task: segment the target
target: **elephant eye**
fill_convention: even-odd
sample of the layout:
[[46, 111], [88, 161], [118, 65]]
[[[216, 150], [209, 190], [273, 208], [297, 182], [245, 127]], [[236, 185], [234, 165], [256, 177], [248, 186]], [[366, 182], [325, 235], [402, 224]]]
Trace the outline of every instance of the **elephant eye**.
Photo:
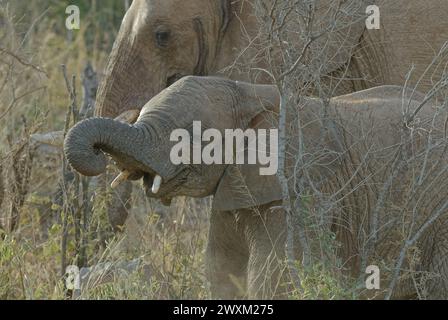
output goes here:
[[168, 43], [170, 36], [170, 32], [168, 31], [157, 31], [155, 37], [156, 35], [156, 41], [158, 46], [161, 47], [165, 47], [169, 44]]

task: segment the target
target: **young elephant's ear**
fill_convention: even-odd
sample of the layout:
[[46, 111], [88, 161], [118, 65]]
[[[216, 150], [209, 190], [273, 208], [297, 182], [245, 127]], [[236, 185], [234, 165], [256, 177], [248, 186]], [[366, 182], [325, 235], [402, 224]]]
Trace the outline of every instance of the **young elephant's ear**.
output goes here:
[[[254, 128], [256, 129], [260, 120], [264, 118], [265, 122], [268, 115], [277, 114], [279, 110], [280, 100], [280, 94], [276, 85], [257, 85], [244, 82], [238, 82], [237, 80], [236, 84], [239, 91], [237, 117], [238, 121], [235, 125], [236, 128]], [[267, 127], [259, 127], [262, 128], [277, 128], [276, 117], [275, 119], [271, 117], [267, 123]], [[260, 117], [259, 115], [265, 113], [265, 117]]]
[[[277, 175], [261, 175], [259, 170], [263, 167], [259, 164], [246, 164], [242, 165], [229, 165], [222, 177], [214, 196], [213, 209], [221, 211], [228, 211], [257, 206], [265, 204], [282, 199], [282, 190]], [[275, 86], [265, 85], [253, 85], [245, 83], [238, 83], [238, 87], [241, 91], [241, 102], [239, 113], [239, 117], [243, 129], [249, 128], [258, 129], [270, 129], [277, 128], [277, 112], [280, 99], [279, 94]], [[267, 150], [272, 150], [270, 143], [270, 138], [266, 139], [267, 145]]]
[[214, 196], [213, 209], [220, 211], [229, 211], [263, 205], [283, 198], [280, 184], [276, 175], [268, 176], [261, 176], [259, 173], [259, 165], [230, 165], [226, 170], [218, 186], [218, 188]]

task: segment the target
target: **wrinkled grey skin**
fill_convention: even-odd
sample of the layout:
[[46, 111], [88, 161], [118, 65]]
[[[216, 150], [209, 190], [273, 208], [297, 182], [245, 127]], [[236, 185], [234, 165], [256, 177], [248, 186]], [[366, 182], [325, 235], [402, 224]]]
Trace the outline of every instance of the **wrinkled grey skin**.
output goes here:
[[[124, 19], [110, 56], [104, 78], [99, 89], [95, 110], [97, 116], [114, 118], [126, 110], [136, 108], [141, 109], [147, 101], [180, 77], [188, 75], [222, 75], [235, 80], [266, 83], [261, 70], [252, 70], [251, 74], [239, 73], [236, 67], [224, 72], [223, 70], [235, 62], [255, 68], [264, 68], [268, 66], [262, 56], [253, 61], [254, 54], [260, 54], [256, 37], [261, 27], [255, 16], [254, 7], [248, 1], [240, 0], [134, 0]], [[328, 62], [329, 66], [323, 66], [328, 74], [349, 66], [347, 77], [355, 77], [360, 79], [351, 81], [346, 90], [352, 91], [358, 88], [368, 88], [380, 85], [402, 85], [411, 67], [415, 67], [409, 82], [414, 83], [422, 74], [447, 39], [448, 21], [443, 18], [448, 6], [446, 0], [393, 0], [348, 0], [343, 3], [339, 22], [351, 26], [325, 36], [310, 48], [313, 55], [322, 55], [321, 59]], [[380, 9], [382, 27], [378, 30], [365, 30], [365, 7], [375, 3]], [[315, 20], [318, 24], [328, 9], [337, 0], [315, 0], [317, 10]], [[441, 71], [426, 73], [418, 90], [425, 91]], [[298, 52], [303, 46], [302, 40], [296, 37]], [[273, 1], [263, 0], [268, 8]], [[301, 27], [293, 24], [292, 29]], [[316, 34], [320, 31], [316, 25]]]
[[[262, 39], [256, 37], [261, 27], [254, 14], [254, 7], [249, 0], [134, 0], [124, 19], [109, 59], [105, 74], [99, 89], [95, 109], [96, 116], [114, 118], [128, 109], [139, 109], [155, 95], [181, 77], [189, 75], [224, 75], [234, 80], [247, 81], [254, 83], [267, 83], [271, 81], [261, 69], [269, 69], [269, 65], [260, 54]], [[331, 75], [327, 80], [334, 82], [340, 78], [348, 78], [340, 84], [335, 96], [381, 85], [403, 85], [411, 66], [415, 67], [408, 83], [415, 84], [442, 45], [447, 40], [448, 20], [444, 18], [448, 8], [448, 0], [375, 0], [347, 0], [341, 8], [340, 22], [351, 26], [322, 37], [310, 47], [310, 55], [326, 62], [323, 70], [321, 65], [310, 68], [319, 68], [322, 75]], [[366, 30], [364, 21], [365, 9], [369, 4], [378, 4], [381, 15], [381, 30]], [[333, 12], [327, 12], [328, 3], [335, 7], [336, 0], [315, 0], [318, 11], [314, 20], [319, 23], [319, 19], [330, 20]], [[444, 69], [433, 70], [426, 73], [417, 89], [425, 93]], [[117, 203], [118, 210], [109, 211], [112, 225], [123, 225], [128, 212]], [[297, 52], [301, 51], [304, 44], [296, 35]], [[273, 1], [261, 0], [266, 4], [268, 10]], [[226, 69], [237, 61], [237, 68]], [[128, 202], [128, 197], [123, 196], [120, 201]], [[291, 30], [297, 30], [300, 26], [292, 25]], [[319, 27], [314, 27], [314, 33], [319, 34]], [[129, 194], [130, 186], [122, 188]]]
[[[271, 79], [260, 69], [268, 69], [268, 63], [263, 58], [253, 59], [260, 47], [260, 42], [255, 39], [260, 27], [254, 13], [254, 6], [247, 1], [217, 0], [134, 0], [124, 19], [110, 56], [103, 80], [98, 91], [95, 112], [97, 116], [114, 118], [128, 109], [139, 109], [155, 95], [181, 77], [191, 75], [224, 75], [232, 79], [260, 83], [268, 83]], [[115, 192], [117, 196], [108, 211], [110, 224], [117, 230], [125, 223], [129, 209], [120, 204], [129, 202], [131, 188], [130, 184], [124, 184]], [[358, 40], [365, 24], [358, 22], [349, 30], [343, 30], [343, 35], [347, 42], [354, 43]], [[349, 53], [344, 49], [336, 49], [326, 43], [332, 61], [349, 61]], [[240, 66], [226, 71], [237, 59]], [[355, 20], [360, 17], [355, 15], [349, 19]], [[253, 67], [252, 71], [246, 70], [249, 66]], [[352, 11], [354, 6], [348, 5]], [[344, 43], [343, 48], [349, 47]]]
[[[193, 120], [201, 120], [204, 127], [215, 128], [223, 132], [226, 128], [248, 127], [254, 116], [277, 104], [276, 89], [270, 86], [257, 87], [258, 96], [254, 96], [255, 90], [250, 85], [216, 78], [185, 77], [150, 101], [143, 109], [138, 120], [133, 126], [107, 118], [95, 118], [84, 121], [75, 126], [68, 134], [65, 143], [65, 151], [71, 166], [84, 175], [93, 176], [104, 173], [107, 161], [103, 152], [109, 153], [122, 170], [129, 170], [132, 174], [130, 180], [143, 178], [148, 196], [158, 198], [167, 203], [173, 198], [181, 195], [197, 197], [203, 197], [215, 194], [217, 187], [221, 185], [223, 199], [215, 201], [216, 208], [212, 214], [207, 253], [207, 266], [213, 296], [217, 298], [233, 298], [247, 294], [238, 290], [234, 282], [240, 280], [242, 288], [248, 287], [252, 297], [274, 297], [281, 293], [278, 284], [282, 273], [278, 262], [284, 258], [284, 217], [282, 213], [271, 215], [269, 209], [281, 197], [277, 190], [269, 195], [260, 193], [278, 183], [275, 176], [267, 177], [252, 190], [256, 197], [260, 197], [259, 215], [244, 207], [252, 207], [237, 201], [236, 196], [233, 206], [242, 208], [235, 214], [231, 209], [217, 210], [226, 203], [230, 205], [228, 190], [228, 181], [234, 174], [226, 165], [173, 165], [168, 158], [173, 143], [168, 140], [173, 129], [191, 127]], [[155, 174], [159, 174], [164, 179], [160, 190], [156, 196], [150, 191]], [[258, 166], [244, 173], [250, 179], [258, 179]], [[272, 284], [266, 285], [262, 273], [268, 274], [272, 279]], [[231, 246], [238, 239], [238, 250], [228, 250], [227, 245]], [[267, 244], [269, 234], [276, 239], [274, 243]], [[268, 221], [268, 234], [263, 226]], [[178, 116], [181, 111], [189, 116]], [[271, 261], [268, 267], [264, 265], [267, 261]], [[239, 197], [242, 202], [245, 197]]]
[[[130, 180], [143, 178], [148, 196], [159, 198], [167, 202], [176, 196], [214, 197], [207, 250], [207, 271], [213, 298], [233, 298], [237, 297], [262, 298], [284, 297], [285, 292], [283, 268], [285, 239], [285, 215], [281, 208], [282, 192], [276, 176], [259, 176], [259, 165], [173, 165], [169, 159], [170, 150], [175, 143], [168, 140], [173, 129], [191, 128], [193, 121], [202, 121], [204, 127], [222, 130], [236, 128], [271, 128], [276, 127], [279, 96], [275, 86], [250, 84], [217, 78], [188, 76], [162, 92], [146, 104], [137, 122], [131, 125], [104, 118], [89, 119], [78, 124], [68, 133], [65, 143], [65, 151], [68, 161], [76, 170], [85, 175], [97, 175], [104, 172], [106, 164], [105, 152], [111, 155], [121, 169], [131, 172]], [[401, 87], [384, 86], [332, 99], [326, 124], [320, 120], [325, 106], [319, 99], [305, 98], [301, 107], [288, 113], [290, 144], [287, 151], [287, 172], [290, 177], [296, 168], [298, 149], [295, 115], [300, 112], [304, 147], [310, 156], [317, 154], [318, 159], [310, 159], [308, 171], [322, 197], [328, 195], [335, 205], [331, 210], [331, 226], [342, 246], [336, 252], [344, 264], [344, 269], [355, 277], [365, 273], [360, 268], [362, 247], [371, 237], [372, 225], [368, 223], [375, 211], [380, 228], [377, 243], [367, 264], [378, 264], [388, 266], [382, 269], [381, 290], [385, 290], [403, 241], [401, 230], [415, 230], [413, 226], [420, 226], [434, 212], [441, 211], [434, 224], [425, 230], [415, 245], [421, 253], [421, 260], [412, 265], [403, 264], [403, 269], [439, 275], [423, 283], [429, 298], [447, 298], [448, 276], [448, 256], [444, 250], [448, 241], [448, 224], [444, 202], [448, 197], [446, 160], [446, 140], [444, 136], [445, 111], [433, 122], [434, 109], [430, 106], [424, 107], [419, 114], [421, 129], [413, 137], [413, 151], [420, 155], [399, 170], [378, 210], [378, 186], [383, 186], [394, 169], [383, 164], [394, 162], [401, 140], [402, 98], [409, 99], [409, 107], [414, 110], [423, 98], [417, 94], [403, 94]], [[394, 293], [395, 298], [416, 297], [416, 291], [409, 278], [398, 283]], [[410, 196], [406, 187], [415, 181], [416, 172], [421, 172], [424, 161], [428, 169], [411, 196], [419, 202], [406, 201]], [[163, 178], [162, 186], [156, 196], [149, 191], [156, 173]], [[429, 132], [433, 132], [432, 142], [434, 147], [425, 159], [425, 148]], [[333, 123], [334, 131], [326, 130], [329, 123]], [[375, 291], [368, 294], [381, 295], [385, 291]], [[433, 130], [427, 130], [431, 123], [435, 124]], [[296, 256], [301, 259], [300, 246]], [[408, 224], [411, 217], [416, 224]]]

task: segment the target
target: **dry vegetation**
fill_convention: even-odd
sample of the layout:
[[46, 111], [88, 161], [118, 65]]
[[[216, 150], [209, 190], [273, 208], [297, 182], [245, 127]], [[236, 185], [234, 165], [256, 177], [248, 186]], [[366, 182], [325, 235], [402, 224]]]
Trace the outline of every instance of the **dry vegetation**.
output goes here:
[[[30, 5], [23, 2], [2, 0], [0, 4], [0, 128], [1, 163], [4, 172], [0, 177], [1, 228], [0, 257], [0, 299], [64, 299], [68, 294], [64, 284], [64, 270], [66, 265], [75, 264], [81, 267], [106, 262], [118, 264], [140, 256], [141, 262], [131, 276], [117, 278], [113, 283], [101, 284], [91, 280], [81, 294], [83, 298], [178, 299], [194, 299], [208, 297], [202, 260], [207, 231], [207, 205], [201, 205], [199, 210], [197, 202], [180, 199], [171, 210], [163, 209], [151, 203], [139, 192], [135, 192], [132, 215], [125, 233], [114, 237], [108, 228], [105, 206], [106, 198], [114, 195], [89, 190], [88, 181], [84, 181], [79, 188], [80, 177], [73, 175], [64, 165], [60, 154], [49, 147], [36, 149], [29, 139], [31, 133], [62, 130], [82, 104], [81, 76], [88, 61], [98, 70], [102, 70], [124, 10], [123, 1], [114, 1], [100, 7], [96, 1], [85, 1], [80, 3], [84, 17], [81, 30], [70, 34], [63, 26], [65, 3], [58, 1], [33, 1]], [[330, 274], [322, 272], [322, 266], [315, 266], [315, 273], [308, 273], [308, 291], [300, 293], [302, 298], [319, 298], [350, 297], [350, 292], [344, 292]], [[73, 78], [63, 74], [62, 63], [69, 74], [78, 75]]]
[[[106, 262], [116, 265], [140, 257], [139, 261], [130, 275], [110, 283], [99, 284], [93, 280], [87, 284], [81, 296], [86, 298], [143, 299], [189, 299], [206, 297], [202, 257], [207, 227], [206, 212], [198, 211], [195, 204], [180, 198], [176, 209], [161, 211], [158, 205], [148, 202], [137, 187], [134, 198], [135, 206], [125, 233], [113, 237], [109, 229], [104, 206], [106, 198], [114, 195], [96, 193], [97, 188], [88, 181], [77, 185], [78, 177], [64, 168], [60, 152], [49, 146], [35, 146], [29, 138], [32, 133], [63, 130], [68, 115], [75, 114], [83, 104], [82, 81], [86, 64], [90, 62], [96, 70], [102, 70], [125, 11], [126, 1], [75, 1], [80, 6], [83, 19], [81, 30], [71, 33], [65, 29], [65, 8], [69, 3], [54, 0], [22, 1], [10, 1], [0, 0], [0, 148], [0, 230], [0, 299], [64, 299], [68, 297], [63, 274], [66, 265], [76, 264], [81, 267]], [[69, 94], [61, 65], [65, 65], [70, 92], [75, 96]]]
[[[0, 299], [65, 299], [73, 294], [65, 289], [64, 269], [68, 265], [75, 264], [81, 267], [108, 262], [110, 269], [140, 256], [136, 269], [132, 269], [129, 275], [107, 283], [94, 279], [85, 285], [81, 298], [148, 299], [195, 299], [208, 297], [203, 264], [203, 255], [207, 232], [208, 205], [202, 202], [180, 199], [168, 210], [148, 201], [139, 189], [135, 188], [132, 213], [124, 233], [114, 236], [108, 226], [105, 205], [107, 197], [113, 197], [111, 193], [101, 193], [94, 182], [83, 180], [65, 167], [61, 153], [49, 146], [36, 146], [28, 139], [32, 133], [62, 130], [66, 124], [72, 124], [83, 104], [82, 79], [86, 65], [90, 62], [96, 70], [102, 70], [125, 10], [126, 1], [119, 0], [104, 2], [94, 1], [77, 1], [81, 8], [82, 20], [81, 30], [71, 33], [64, 28], [66, 2], [51, 0], [41, 0], [29, 2], [0, 0], [0, 163], [3, 173], [0, 177]], [[323, 266], [319, 265], [306, 274], [306, 291], [292, 297], [315, 298], [352, 297], [351, 293], [342, 288], [330, 273], [323, 272]]]
[[[100, 182], [83, 178], [71, 172], [65, 165], [61, 154], [50, 147], [36, 148], [29, 138], [32, 133], [62, 130], [80, 117], [79, 110], [83, 103], [82, 76], [89, 61], [96, 70], [102, 70], [128, 1], [78, 1], [84, 17], [80, 30], [70, 34], [64, 27], [66, 2], [57, 0], [16, 1], [0, 0], [0, 299], [64, 299], [72, 295], [65, 289], [64, 272], [66, 266], [75, 264], [81, 267], [110, 262], [109, 268], [139, 257], [138, 261], [127, 275], [108, 283], [94, 279], [85, 285], [81, 298], [102, 299], [206, 299], [208, 294], [203, 265], [203, 254], [207, 233], [208, 200], [194, 201], [181, 198], [168, 210], [145, 198], [141, 189], [135, 186], [132, 211], [124, 233], [115, 235], [109, 230], [105, 208], [106, 198], [115, 196], [110, 192], [101, 192]], [[286, 197], [284, 205], [289, 210], [290, 242], [296, 233], [305, 252], [305, 260], [300, 268], [290, 252], [288, 262], [297, 290], [291, 293], [291, 298], [353, 299], [359, 297], [359, 286], [341, 275], [341, 262], [335, 254], [339, 245], [328, 226], [330, 204], [314, 205], [324, 199], [311, 188], [312, 183], [304, 178], [298, 182], [297, 202]], [[305, 66], [303, 60], [307, 50], [318, 37], [308, 26], [312, 24], [313, 15], [295, 2], [278, 1], [278, 6], [268, 7], [260, 1], [259, 14], [266, 26], [259, 36], [267, 42], [261, 44], [260, 56], [266, 56], [272, 63], [267, 71], [281, 89], [284, 108], [300, 100], [300, 96], [312, 90], [304, 82], [318, 84], [314, 89], [325, 99], [333, 95], [339, 83], [322, 83], [318, 80], [323, 75], [310, 68], [318, 63], [331, 62], [313, 61]], [[291, 45], [297, 26], [284, 22], [295, 9], [304, 23], [300, 33], [306, 44], [303, 52]], [[273, 59], [274, 47], [283, 48], [279, 58]], [[306, 75], [313, 75], [316, 81], [305, 80]], [[234, 67], [241, 67], [236, 60]]]

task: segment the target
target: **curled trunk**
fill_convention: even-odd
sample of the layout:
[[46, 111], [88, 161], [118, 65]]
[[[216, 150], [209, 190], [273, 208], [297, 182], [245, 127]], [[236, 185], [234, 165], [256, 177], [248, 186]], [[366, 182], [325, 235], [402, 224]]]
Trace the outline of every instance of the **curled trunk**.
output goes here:
[[94, 118], [83, 121], [79, 123], [69, 131], [65, 140], [64, 149], [69, 164], [77, 171], [86, 176], [96, 176], [106, 171], [107, 160], [103, 152], [109, 153], [121, 164], [134, 169], [145, 170], [143, 160], [141, 155], [148, 147], [142, 143], [145, 141], [142, 131], [138, 128], [115, 120], [103, 118]]

